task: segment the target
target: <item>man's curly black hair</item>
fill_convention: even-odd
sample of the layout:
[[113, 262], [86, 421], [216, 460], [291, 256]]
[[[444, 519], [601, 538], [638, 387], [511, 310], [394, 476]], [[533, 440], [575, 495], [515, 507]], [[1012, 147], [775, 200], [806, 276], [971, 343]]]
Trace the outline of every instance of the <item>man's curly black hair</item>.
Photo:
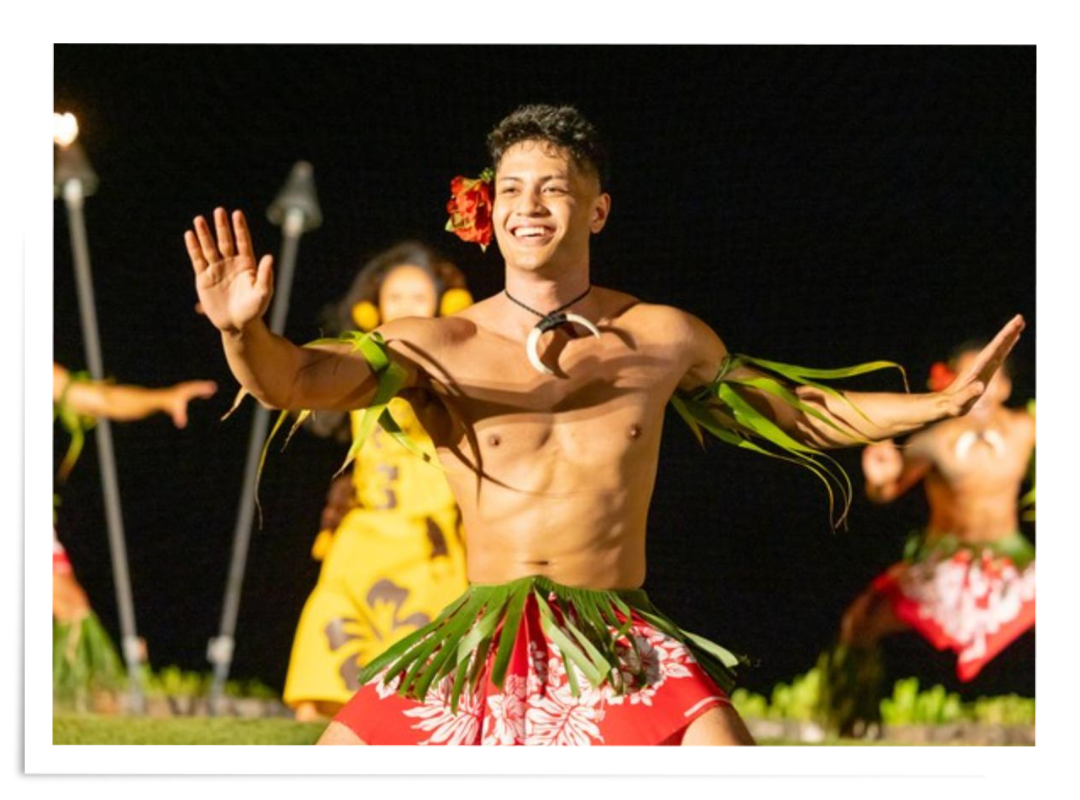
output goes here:
[[607, 154], [597, 129], [575, 107], [567, 105], [557, 106], [538, 104], [522, 105], [507, 116], [488, 134], [487, 142], [493, 168], [497, 168], [502, 157], [511, 146], [524, 141], [538, 141], [547, 142], [568, 151], [579, 167], [596, 175], [602, 188], [607, 185], [609, 178], [609, 167]]

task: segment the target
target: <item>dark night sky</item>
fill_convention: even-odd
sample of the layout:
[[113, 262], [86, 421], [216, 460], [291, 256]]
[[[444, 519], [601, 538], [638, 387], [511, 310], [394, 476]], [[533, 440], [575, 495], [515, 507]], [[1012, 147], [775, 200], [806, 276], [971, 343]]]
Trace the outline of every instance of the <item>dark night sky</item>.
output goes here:
[[[572, 102], [604, 130], [613, 156], [613, 218], [593, 248], [594, 281], [689, 310], [711, 323], [733, 351], [828, 367], [881, 357], [902, 362], [920, 387], [930, 364], [962, 339], [990, 335], [1016, 311], [1029, 320], [1014, 359], [1016, 400], [1035, 396], [1035, 49], [1030, 47], [590, 47], [282, 46], [204, 47], [56, 46], [55, 107], [79, 115], [83, 142], [102, 180], [86, 211], [106, 370], [119, 381], [158, 385], [195, 377], [213, 378], [224, 388], [216, 398], [195, 406], [188, 430], [176, 431], [164, 416], [114, 429], [139, 632], [148, 639], [153, 665], [205, 669], [205, 644], [218, 626], [251, 409], [219, 423], [235, 389], [214, 329], [191, 311], [196, 296], [181, 237], [191, 218], [219, 204], [247, 209], [259, 251], [277, 250], [280, 235], [263, 214], [295, 159], [313, 162], [325, 221], [302, 241], [286, 334], [298, 342], [317, 337], [319, 309], [339, 295], [367, 256], [405, 236], [433, 242], [464, 268], [478, 297], [501, 289], [501, 260], [442, 232], [449, 178], [485, 167], [484, 134], [500, 117], [522, 102]], [[848, 532], [830, 532], [821, 484], [795, 468], [715, 445], [703, 454], [679, 420], [670, 414], [651, 519], [647, 588], [656, 603], [682, 624], [756, 659], [743, 683], [759, 692], [810, 667], [851, 597], [900, 554], [903, 536], [926, 516], [918, 491], [884, 509], [857, 498]], [[337, 445], [302, 434], [270, 464], [262, 484], [266, 526], [254, 536], [240, 615], [233, 675], [282, 685], [295, 622], [319, 568], [308, 556], [328, 479], [343, 454]], [[59, 531], [100, 615], [117, 632], [96, 453], [91, 442], [63, 494]], [[66, 218], [58, 203], [55, 230], [55, 356], [70, 368], [84, 368]], [[964, 693], [1034, 692], [1034, 634], [1029, 633], [988, 667]], [[950, 658], [907, 636], [886, 647], [891, 677], [913, 674], [958, 689]], [[870, 376], [859, 388], [898, 388], [894, 378]], [[839, 455], [857, 483], [861, 480], [855, 451]]]

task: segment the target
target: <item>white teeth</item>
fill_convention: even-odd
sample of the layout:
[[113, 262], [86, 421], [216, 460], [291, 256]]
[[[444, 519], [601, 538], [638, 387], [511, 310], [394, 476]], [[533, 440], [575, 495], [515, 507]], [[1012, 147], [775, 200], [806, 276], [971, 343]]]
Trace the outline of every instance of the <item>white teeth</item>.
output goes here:
[[514, 231], [514, 235], [519, 237], [542, 236], [549, 232], [547, 228], [536, 226], [523, 226], [518, 228]]

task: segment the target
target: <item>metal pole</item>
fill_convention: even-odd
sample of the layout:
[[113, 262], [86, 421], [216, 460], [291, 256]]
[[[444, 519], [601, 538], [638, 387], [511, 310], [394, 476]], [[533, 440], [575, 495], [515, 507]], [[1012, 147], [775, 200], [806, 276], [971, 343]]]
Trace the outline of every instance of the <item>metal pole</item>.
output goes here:
[[[269, 410], [259, 404], [254, 413], [248, 447], [223, 608], [218, 635], [209, 641], [208, 658], [214, 667], [210, 692], [209, 713], [214, 716], [219, 713], [235, 647], [235, 632], [254, 514], [255, 486], [258, 464], [269, 423]], [[284, 331], [301, 234], [320, 225], [321, 215], [315, 197], [310, 164], [299, 162], [294, 168], [284, 189], [271, 207], [269, 214], [272, 220], [281, 221], [284, 237], [275, 284], [275, 295], [271, 308], [269, 328], [280, 336]]]
[[[109, 420], [103, 417], [96, 424], [98, 451], [113, 572], [122, 633], [121, 646], [129, 677], [131, 712], [142, 714], [145, 708], [139, 677], [140, 653], [126, 552], [115, 460]], [[88, 243], [83, 213], [84, 189], [81, 179], [71, 178], [63, 184], [62, 190], [68, 213], [85, 353], [90, 374], [94, 380], [104, 380], [104, 374], [95, 306]]]

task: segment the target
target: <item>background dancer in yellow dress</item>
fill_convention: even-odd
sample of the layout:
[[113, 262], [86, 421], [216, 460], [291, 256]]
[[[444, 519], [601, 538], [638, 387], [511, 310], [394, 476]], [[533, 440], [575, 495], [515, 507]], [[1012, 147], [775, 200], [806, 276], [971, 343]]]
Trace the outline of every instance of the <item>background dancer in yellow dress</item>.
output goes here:
[[[312, 555], [324, 563], [317, 584], [304, 607], [294, 641], [283, 697], [301, 721], [331, 716], [357, 691], [359, 670], [381, 651], [431, 620], [467, 587], [460, 515], [443, 473], [418, 459], [378, 429], [356, 459], [353, 472], [336, 478], [330, 488]], [[358, 274], [346, 296], [332, 308], [326, 322], [327, 333], [374, 329], [379, 324], [404, 317], [430, 317], [452, 313], [472, 303], [461, 272], [420, 243], [404, 242], [374, 257]], [[312, 416], [310, 426], [315, 433], [350, 441], [361, 415], [325, 412]], [[390, 403], [391, 414], [405, 432], [424, 447], [435, 449], [408, 400], [398, 397]]]

